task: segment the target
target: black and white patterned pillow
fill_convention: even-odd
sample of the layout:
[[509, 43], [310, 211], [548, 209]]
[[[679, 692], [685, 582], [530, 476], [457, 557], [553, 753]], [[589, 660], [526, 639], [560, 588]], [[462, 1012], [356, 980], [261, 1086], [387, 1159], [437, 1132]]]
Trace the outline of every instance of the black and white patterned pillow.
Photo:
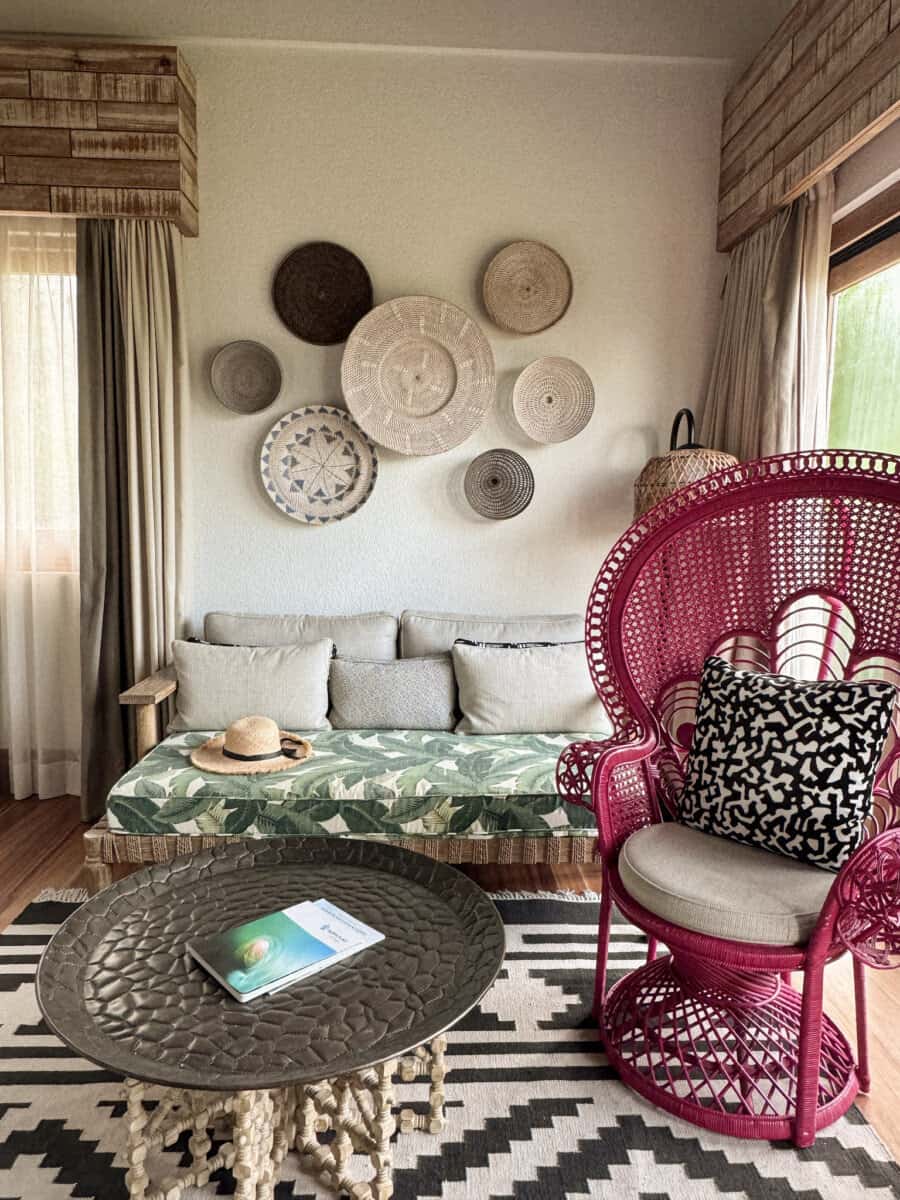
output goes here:
[[693, 741], [686, 765], [686, 781], [681, 803], [681, 820], [708, 833], [756, 846], [836, 871], [861, 843], [864, 823], [870, 810], [874, 777], [888, 731], [896, 691], [892, 684], [877, 682], [806, 682], [734, 668], [716, 656], [704, 663]]

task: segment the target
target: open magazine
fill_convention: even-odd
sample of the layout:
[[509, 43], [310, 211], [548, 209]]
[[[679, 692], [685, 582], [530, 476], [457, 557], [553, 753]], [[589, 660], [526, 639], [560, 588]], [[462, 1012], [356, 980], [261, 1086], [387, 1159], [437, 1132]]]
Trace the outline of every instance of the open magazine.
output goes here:
[[239, 1002], [247, 1002], [261, 995], [278, 991], [382, 940], [385, 936], [324, 899], [300, 903], [187, 945], [188, 952]]

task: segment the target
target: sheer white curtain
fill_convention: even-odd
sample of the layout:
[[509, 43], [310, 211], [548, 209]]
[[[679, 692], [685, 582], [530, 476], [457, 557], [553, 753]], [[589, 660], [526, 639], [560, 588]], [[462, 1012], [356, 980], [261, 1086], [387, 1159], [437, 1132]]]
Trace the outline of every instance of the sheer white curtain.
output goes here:
[[0, 217], [0, 745], [8, 751], [11, 789], [17, 799], [79, 793], [80, 786], [80, 706], [78, 503], [78, 392], [75, 277], [76, 221], [5, 216]]

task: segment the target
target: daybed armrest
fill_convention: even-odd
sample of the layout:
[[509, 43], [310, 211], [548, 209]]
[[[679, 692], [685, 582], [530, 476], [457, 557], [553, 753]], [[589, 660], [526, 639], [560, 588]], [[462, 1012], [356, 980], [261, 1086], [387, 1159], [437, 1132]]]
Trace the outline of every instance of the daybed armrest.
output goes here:
[[177, 682], [174, 667], [168, 665], [119, 694], [119, 702], [124, 705], [157, 705], [177, 690]]
[[622, 734], [603, 741], [574, 742], [561, 753], [557, 766], [557, 790], [564, 800], [593, 810], [597, 820], [601, 853], [604, 858], [614, 853], [629, 834], [636, 829], [661, 820], [649, 765], [649, 757], [656, 744], [654, 738]]
[[119, 694], [119, 702], [123, 705], [135, 707], [137, 752], [139, 758], [143, 756], [159, 742], [158, 722], [156, 707], [177, 690], [177, 682], [173, 666], [166, 666]]
[[819, 921], [819, 927], [830, 933], [833, 924], [833, 939], [844, 946], [859, 961], [871, 967], [885, 969], [900, 966], [900, 828], [890, 828], [864, 842], [842, 867], [833, 885]]

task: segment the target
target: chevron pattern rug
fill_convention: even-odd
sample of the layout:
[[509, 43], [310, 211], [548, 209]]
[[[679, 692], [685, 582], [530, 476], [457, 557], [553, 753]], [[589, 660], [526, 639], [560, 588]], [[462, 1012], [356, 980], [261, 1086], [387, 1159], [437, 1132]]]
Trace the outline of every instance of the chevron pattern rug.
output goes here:
[[[403, 1134], [396, 1145], [395, 1200], [737, 1200], [884, 1200], [900, 1196], [900, 1170], [857, 1109], [825, 1132], [811, 1149], [798, 1151], [788, 1144], [744, 1142], [700, 1131], [649, 1106], [618, 1083], [605, 1058], [589, 1017], [597, 903], [542, 897], [497, 900], [507, 929], [508, 951], [504, 971], [484, 1002], [450, 1033], [446, 1129], [441, 1135]], [[49, 898], [31, 905], [0, 939], [0, 1200], [119, 1200], [125, 1196], [120, 1096], [117, 1079], [69, 1053], [43, 1026], [35, 1003], [33, 979], [41, 949], [76, 904]], [[302, 1175], [290, 1158], [276, 1193], [278, 1200], [323, 1200], [327, 1195]], [[614, 961], [620, 971], [640, 963], [644, 946], [635, 928], [619, 923], [614, 931]], [[204, 1189], [184, 1193], [193, 1200], [233, 1194], [233, 1183], [221, 1179]], [[398, 1099], [404, 1106], [425, 1100], [424, 1087], [398, 1083]], [[189, 1161], [180, 1142], [167, 1156], [172, 1167]]]

